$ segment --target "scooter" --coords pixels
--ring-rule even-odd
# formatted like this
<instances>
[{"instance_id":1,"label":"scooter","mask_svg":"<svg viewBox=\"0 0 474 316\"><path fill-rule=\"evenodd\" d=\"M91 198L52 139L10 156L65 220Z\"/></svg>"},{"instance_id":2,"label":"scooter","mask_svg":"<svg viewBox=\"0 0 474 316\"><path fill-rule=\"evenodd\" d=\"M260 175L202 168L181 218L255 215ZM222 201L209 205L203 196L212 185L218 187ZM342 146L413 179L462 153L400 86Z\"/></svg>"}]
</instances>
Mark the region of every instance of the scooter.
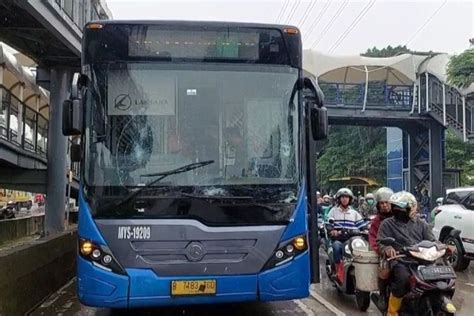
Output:
<instances>
[{"instance_id":1,"label":"scooter","mask_svg":"<svg viewBox=\"0 0 474 316\"><path fill-rule=\"evenodd\" d=\"M321 234L326 243L325 247L328 257L326 261L326 270L328 277L334 284L338 291L346 294L355 295L356 303L357 306L360 311L366 311L370 305L370 292L367 292L358 290L356 276L355 278L354 257L353 252L355 249L365 251L369 251L368 234L365 226L360 229L355 228L351 229L343 228L336 224L335 224L333 219L329 219L329 223L325 225ZM333 261L333 251L331 245L331 240L328 232L334 229L340 230L347 240L343 245L343 263L344 271L342 280L339 280L335 272L337 267Z\"/></svg>"},{"instance_id":2,"label":"scooter","mask_svg":"<svg viewBox=\"0 0 474 316\"><path fill-rule=\"evenodd\" d=\"M6 206L0 210L1 219L10 219L15 218L15 207L11 205L8 205Z\"/></svg>"},{"instance_id":3,"label":"scooter","mask_svg":"<svg viewBox=\"0 0 474 316\"><path fill-rule=\"evenodd\" d=\"M410 282L410 292L403 298L402 309L398 315L434 315L455 315L456 309L451 300L455 291L455 283L456 275L454 269L448 264L449 256L446 245L428 241L423 241L415 245L408 247L402 246L396 242L394 238L388 237L379 241L383 244L394 247L400 253L394 258L402 263L407 265L411 273ZM390 293L390 285L387 292L386 302L388 301ZM450 233L459 236L460 231L455 230ZM387 310L379 310L384 314ZM376 304L375 297L372 298ZM375 304L379 309L381 308Z\"/></svg>"}]
</instances>

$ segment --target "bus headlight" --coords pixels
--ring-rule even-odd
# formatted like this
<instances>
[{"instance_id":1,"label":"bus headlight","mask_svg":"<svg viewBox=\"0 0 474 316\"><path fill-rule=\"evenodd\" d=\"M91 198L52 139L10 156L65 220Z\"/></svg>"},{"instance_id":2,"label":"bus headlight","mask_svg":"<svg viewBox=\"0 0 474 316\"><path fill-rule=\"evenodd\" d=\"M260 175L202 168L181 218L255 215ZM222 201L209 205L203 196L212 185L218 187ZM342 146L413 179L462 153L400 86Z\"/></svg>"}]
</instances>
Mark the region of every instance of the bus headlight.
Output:
<instances>
[{"instance_id":1,"label":"bus headlight","mask_svg":"<svg viewBox=\"0 0 474 316\"><path fill-rule=\"evenodd\" d=\"M91 242L87 241L84 241L80 243L80 251L82 255L87 256L92 253L93 249L93 246Z\"/></svg>"},{"instance_id":2,"label":"bus headlight","mask_svg":"<svg viewBox=\"0 0 474 316\"><path fill-rule=\"evenodd\" d=\"M277 249L274 250L273 254L264 267L263 271L264 270L269 269L281 265L290 261L296 256L306 251L307 247L306 236L298 236L290 240L280 243Z\"/></svg>"},{"instance_id":3,"label":"bus headlight","mask_svg":"<svg viewBox=\"0 0 474 316\"><path fill-rule=\"evenodd\" d=\"M79 240L79 253L82 258L91 262L95 266L102 269L124 275L126 275L125 271L111 253L110 249L108 247L99 245L92 241L81 238Z\"/></svg>"}]
</instances>

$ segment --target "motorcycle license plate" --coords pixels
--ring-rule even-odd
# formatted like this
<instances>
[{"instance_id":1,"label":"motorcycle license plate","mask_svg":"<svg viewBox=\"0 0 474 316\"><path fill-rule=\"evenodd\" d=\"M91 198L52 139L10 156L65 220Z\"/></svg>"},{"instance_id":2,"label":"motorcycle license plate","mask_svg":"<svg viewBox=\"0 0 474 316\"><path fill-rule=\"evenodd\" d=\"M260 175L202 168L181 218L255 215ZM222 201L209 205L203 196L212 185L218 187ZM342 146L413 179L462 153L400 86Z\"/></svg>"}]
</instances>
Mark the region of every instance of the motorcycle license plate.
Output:
<instances>
[{"instance_id":1,"label":"motorcycle license plate","mask_svg":"<svg viewBox=\"0 0 474 316\"><path fill-rule=\"evenodd\" d=\"M171 281L171 296L194 295L212 295L216 294L216 280L190 280L186 281Z\"/></svg>"},{"instance_id":2,"label":"motorcycle license plate","mask_svg":"<svg viewBox=\"0 0 474 316\"><path fill-rule=\"evenodd\" d=\"M421 276L422 274L424 280L434 280L451 279L456 278L456 275L453 268L450 266L429 266L421 269Z\"/></svg>"}]
</instances>

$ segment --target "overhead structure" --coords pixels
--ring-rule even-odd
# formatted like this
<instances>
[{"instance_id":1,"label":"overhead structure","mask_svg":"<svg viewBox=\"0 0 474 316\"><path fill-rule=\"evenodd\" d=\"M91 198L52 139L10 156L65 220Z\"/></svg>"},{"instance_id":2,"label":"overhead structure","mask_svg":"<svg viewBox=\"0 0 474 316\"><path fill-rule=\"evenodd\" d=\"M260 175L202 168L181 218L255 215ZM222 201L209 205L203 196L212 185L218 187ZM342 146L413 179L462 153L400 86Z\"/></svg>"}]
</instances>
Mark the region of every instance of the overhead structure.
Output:
<instances>
[{"instance_id":1,"label":"overhead structure","mask_svg":"<svg viewBox=\"0 0 474 316\"><path fill-rule=\"evenodd\" d=\"M15 56L7 51L4 44L0 43L0 68L2 68L2 78L0 78L0 85L1 85L12 93L18 98L25 102L27 106L34 110L39 111L39 109L47 107L49 103L49 92L36 84L35 76L30 69L21 65L20 64ZM20 88L20 84L22 87L21 97L18 89L14 89L17 87ZM43 114L47 117L48 112L44 110Z\"/></svg>"}]
</instances>

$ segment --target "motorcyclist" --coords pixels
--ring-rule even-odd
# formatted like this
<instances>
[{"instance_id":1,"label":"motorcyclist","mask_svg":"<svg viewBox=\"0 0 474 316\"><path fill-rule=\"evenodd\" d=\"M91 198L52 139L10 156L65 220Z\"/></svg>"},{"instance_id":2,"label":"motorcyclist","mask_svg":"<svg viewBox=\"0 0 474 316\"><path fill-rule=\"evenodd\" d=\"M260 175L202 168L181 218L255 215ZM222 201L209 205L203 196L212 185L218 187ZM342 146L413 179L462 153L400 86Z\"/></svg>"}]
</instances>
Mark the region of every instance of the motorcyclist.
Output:
<instances>
[{"instance_id":1,"label":"motorcyclist","mask_svg":"<svg viewBox=\"0 0 474 316\"><path fill-rule=\"evenodd\" d=\"M331 201L331 199L329 195L325 195L324 194L322 203L320 204L321 206L322 215L324 220L326 221L328 218L327 216L332 206Z\"/></svg>"},{"instance_id":2,"label":"motorcyclist","mask_svg":"<svg viewBox=\"0 0 474 316\"><path fill-rule=\"evenodd\" d=\"M349 237L342 234L340 228L345 228L349 229L360 228L364 226L365 222L360 214L350 206L354 198L354 196L351 190L347 188L341 188L336 194L336 205L329 211L328 218L334 220L334 228L328 233L333 241L331 245L333 252L333 259L336 269L336 276L339 281L343 281L344 268L342 260L343 254L343 244Z\"/></svg>"},{"instance_id":3,"label":"motorcyclist","mask_svg":"<svg viewBox=\"0 0 474 316\"><path fill-rule=\"evenodd\" d=\"M369 216L375 214L376 212L375 199L374 194L370 193L368 193L363 200L364 201L360 204L359 211L363 218L369 218Z\"/></svg>"},{"instance_id":4,"label":"motorcyclist","mask_svg":"<svg viewBox=\"0 0 474 316\"><path fill-rule=\"evenodd\" d=\"M16 206L15 202L11 201L10 200L2 210L2 217L6 219L8 219L15 218L15 214Z\"/></svg>"},{"instance_id":5,"label":"motorcyclist","mask_svg":"<svg viewBox=\"0 0 474 316\"><path fill-rule=\"evenodd\" d=\"M401 246L411 246L424 240L435 241L435 238L428 224L423 220L416 216L417 208L417 202L415 197L411 193L404 191L393 194L389 201L391 205L393 217L388 218L382 222L378 235L378 240L379 252L387 258L391 258L397 255L396 251L393 247L384 245L379 241L388 237L393 237ZM410 272L407 266L400 262L393 260L390 265L392 270L391 275L391 291L388 306L387 315L397 315L401 307L403 297L409 292L410 288L409 277L410 279Z\"/></svg>"},{"instance_id":6,"label":"motorcyclist","mask_svg":"<svg viewBox=\"0 0 474 316\"><path fill-rule=\"evenodd\" d=\"M392 216L391 210L391 206L389 202L390 198L394 193L390 188L386 187L381 187L375 192L374 196L376 203L377 215L371 221L369 232L369 243L372 250L376 252L380 255L379 248L377 242L377 237L380 226L383 221L387 218ZM378 281L380 293L376 298L377 305L381 306L381 310L385 310L386 301L385 298L385 293L388 283L390 272L387 261L382 259L380 264L379 279Z\"/></svg>"}]
</instances>

